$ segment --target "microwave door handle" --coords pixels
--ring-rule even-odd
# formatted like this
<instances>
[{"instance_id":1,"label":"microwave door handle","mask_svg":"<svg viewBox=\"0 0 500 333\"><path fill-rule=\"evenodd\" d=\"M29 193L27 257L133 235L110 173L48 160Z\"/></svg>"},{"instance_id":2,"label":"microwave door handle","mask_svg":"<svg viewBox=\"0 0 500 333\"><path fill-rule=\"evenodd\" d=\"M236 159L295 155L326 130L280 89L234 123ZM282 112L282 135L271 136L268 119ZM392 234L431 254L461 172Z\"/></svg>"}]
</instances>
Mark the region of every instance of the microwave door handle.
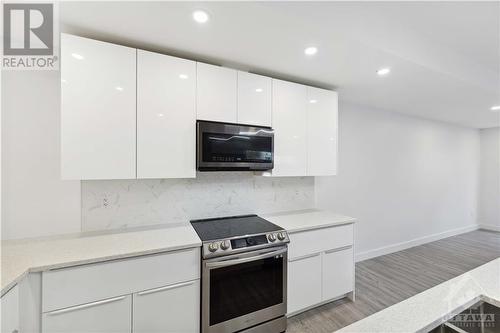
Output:
<instances>
[{"instance_id":1,"label":"microwave door handle","mask_svg":"<svg viewBox=\"0 0 500 333\"><path fill-rule=\"evenodd\" d=\"M222 261L212 262L206 263L206 267L210 269L223 267L230 266L238 264L245 263L253 261L267 258L282 254L286 252L287 252L287 248L286 248L275 251L269 252L255 256L242 258L238 259L234 259Z\"/></svg>"}]
</instances>

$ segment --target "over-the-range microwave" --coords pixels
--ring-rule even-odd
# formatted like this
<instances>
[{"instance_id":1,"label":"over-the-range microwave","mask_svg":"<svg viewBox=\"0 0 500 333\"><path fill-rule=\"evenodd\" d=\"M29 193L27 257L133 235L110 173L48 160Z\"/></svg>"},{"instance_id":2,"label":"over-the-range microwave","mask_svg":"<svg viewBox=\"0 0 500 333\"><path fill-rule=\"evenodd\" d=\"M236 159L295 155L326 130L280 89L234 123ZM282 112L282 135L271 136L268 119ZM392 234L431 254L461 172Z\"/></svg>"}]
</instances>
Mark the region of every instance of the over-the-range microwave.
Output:
<instances>
[{"instance_id":1,"label":"over-the-range microwave","mask_svg":"<svg viewBox=\"0 0 500 333\"><path fill-rule=\"evenodd\" d=\"M227 123L203 121L197 121L197 167L199 171L260 171L271 170L273 167L274 132L272 128L256 126Z\"/></svg>"}]
</instances>

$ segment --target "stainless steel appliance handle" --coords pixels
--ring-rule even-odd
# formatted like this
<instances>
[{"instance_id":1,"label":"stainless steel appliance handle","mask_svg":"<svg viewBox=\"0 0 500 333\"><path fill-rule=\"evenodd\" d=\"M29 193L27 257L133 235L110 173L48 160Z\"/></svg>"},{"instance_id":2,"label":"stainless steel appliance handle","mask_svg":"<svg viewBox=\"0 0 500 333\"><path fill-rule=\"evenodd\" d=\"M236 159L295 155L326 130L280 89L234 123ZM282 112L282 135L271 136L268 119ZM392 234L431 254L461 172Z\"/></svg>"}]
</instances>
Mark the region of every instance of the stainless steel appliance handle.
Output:
<instances>
[{"instance_id":1,"label":"stainless steel appliance handle","mask_svg":"<svg viewBox=\"0 0 500 333\"><path fill-rule=\"evenodd\" d=\"M217 268L229 266L253 261L267 258L282 254L287 252L287 248L283 248L285 249L282 249L254 256L237 259L233 259L222 261L210 262L206 263L206 267L210 269L213 268Z\"/></svg>"}]
</instances>

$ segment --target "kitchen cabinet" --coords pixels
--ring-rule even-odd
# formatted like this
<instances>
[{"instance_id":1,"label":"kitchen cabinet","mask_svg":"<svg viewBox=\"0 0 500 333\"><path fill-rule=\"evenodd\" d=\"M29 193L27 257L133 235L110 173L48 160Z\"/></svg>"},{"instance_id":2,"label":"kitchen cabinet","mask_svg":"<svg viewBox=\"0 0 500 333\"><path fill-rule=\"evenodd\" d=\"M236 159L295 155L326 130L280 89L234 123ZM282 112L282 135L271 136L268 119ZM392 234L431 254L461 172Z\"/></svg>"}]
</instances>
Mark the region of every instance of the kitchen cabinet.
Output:
<instances>
[{"instance_id":1,"label":"kitchen cabinet","mask_svg":"<svg viewBox=\"0 0 500 333\"><path fill-rule=\"evenodd\" d=\"M194 333L199 331L200 324L199 320L200 316L200 286L199 279L181 283L144 291L134 294L133 303L133 333Z\"/></svg>"},{"instance_id":2,"label":"kitchen cabinet","mask_svg":"<svg viewBox=\"0 0 500 333\"><path fill-rule=\"evenodd\" d=\"M19 289L17 285L16 285L5 294L1 297L0 301L1 313L1 333L16 333L20 332L20 323L19 316L20 318L19 307Z\"/></svg>"},{"instance_id":3,"label":"kitchen cabinet","mask_svg":"<svg viewBox=\"0 0 500 333\"><path fill-rule=\"evenodd\" d=\"M131 332L132 315L131 306L131 296L121 296L67 308L42 314L42 331L45 333L79 333L83 332L90 333L102 333L106 332L113 333L127 333Z\"/></svg>"},{"instance_id":4,"label":"kitchen cabinet","mask_svg":"<svg viewBox=\"0 0 500 333\"><path fill-rule=\"evenodd\" d=\"M196 176L196 70L196 62L150 52L138 50L137 57L137 178L192 178Z\"/></svg>"},{"instance_id":5,"label":"kitchen cabinet","mask_svg":"<svg viewBox=\"0 0 500 333\"><path fill-rule=\"evenodd\" d=\"M237 122L242 124L272 127L272 79L264 76L239 71L237 85L238 92L237 101L238 105L237 110Z\"/></svg>"},{"instance_id":6,"label":"kitchen cabinet","mask_svg":"<svg viewBox=\"0 0 500 333\"><path fill-rule=\"evenodd\" d=\"M312 176L324 176L335 175L337 171L338 121L338 96L336 92L307 86L307 175Z\"/></svg>"},{"instance_id":7,"label":"kitchen cabinet","mask_svg":"<svg viewBox=\"0 0 500 333\"><path fill-rule=\"evenodd\" d=\"M272 83L273 91L272 100L273 98L272 123L275 131L274 144L274 167L271 173L272 176L302 176L306 175L307 161L307 126L306 105L307 91L306 86L294 83L273 79Z\"/></svg>"},{"instance_id":8,"label":"kitchen cabinet","mask_svg":"<svg viewBox=\"0 0 500 333\"><path fill-rule=\"evenodd\" d=\"M232 69L197 62L197 94L196 98L197 112L197 119L203 120L236 123L237 121L237 71Z\"/></svg>"},{"instance_id":9,"label":"kitchen cabinet","mask_svg":"<svg viewBox=\"0 0 500 333\"><path fill-rule=\"evenodd\" d=\"M289 233L290 241L288 255L288 304L287 315L291 316L311 308L348 295L353 295L354 289L354 267L353 244L353 223Z\"/></svg>"},{"instance_id":10,"label":"kitchen cabinet","mask_svg":"<svg viewBox=\"0 0 500 333\"><path fill-rule=\"evenodd\" d=\"M287 312L292 313L306 309L322 301L322 291L321 256L320 252L315 254L309 255L304 257L291 259L288 264L288 280L287 287L288 291L287 304Z\"/></svg>"},{"instance_id":11,"label":"kitchen cabinet","mask_svg":"<svg viewBox=\"0 0 500 333\"><path fill-rule=\"evenodd\" d=\"M136 178L136 49L66 34L61 34L61 170L63 179L121 179Z\"/></svg>"},{"instance_id":12,"label":"kitchen cabinet","mask_svg":"<svg viewBox=\"0 0 500 333\"><path fill-rule=\"evenodd\" d=\"M354 268L353 251L352 246L345 248L328 250L324 252L322 260L322 300L324 301L329 300L348 293L354 289L353 282L354 284Z\"/></svg>"},{"instance_id":13,"label":"kitchen cabinet","mask_svg":"<svg viewBox=\"0 0 500 333\"><path fill-rule=\"evenodd\" d=\"M42 302L42 333L63 332L129 332L195 333L199 330L200 286L200 248L192 248L157 254L149 255L133 258L52 270L42 272L41 288Z\"/></svg>"}]
</instances>

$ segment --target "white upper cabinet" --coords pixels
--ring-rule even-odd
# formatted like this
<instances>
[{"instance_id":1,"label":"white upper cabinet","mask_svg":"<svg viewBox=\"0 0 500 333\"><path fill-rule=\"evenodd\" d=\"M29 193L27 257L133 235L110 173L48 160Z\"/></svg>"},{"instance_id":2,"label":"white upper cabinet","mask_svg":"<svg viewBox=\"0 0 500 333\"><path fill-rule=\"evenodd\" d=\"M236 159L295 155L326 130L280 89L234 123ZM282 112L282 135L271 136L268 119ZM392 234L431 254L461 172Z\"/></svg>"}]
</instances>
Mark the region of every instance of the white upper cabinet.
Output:
<instances>
[{"instance_id":1,"label":"white upper cabinet","mask_svg":"<svg viewBox=\"0 0 500 333\"><path fill-rule=\"evenodd\" d=\"M197 110L197 119L224 122L237 123L237 71L232 69L201 63L197 63L197 96L196 100Z\"/></svg>"},{"instance_id":2,"label":"white upper cabinet","mask_svg":"<svg viewBox=\"0 0 500 333\"><path fill-rule=\"evenodd\" d=\"M150 52L138 50L137 59L137 178L184 178L195 177L196 173L196 74L196 62Z\"/></svg>"},{"instance_id":3,"label":"white upper cabinet","mask_svg":"<svg viewBox=\"0 0 500 333\"><path fill-rule=\"evenodd\" d=\"M273 79L273 98L272 123L275 131L274 144L274 168L272 171L272 176L302 176L306 175L307 160L306 103L307 91L306 86L294 83Z\"/></svg>"},{"instance_id":4,"label":"white upper cabinet","mask_svg":"<svg viewBox=\"0 0 500 333\"><path fill-rule=\"evenodd\" d=\"M335 175L337 170L338 119L338 96L336 92L311 87L307 87L307 163L307 175L312 176L322 176Z\"/></svg>"},{"instance_id":5,"label":"white upper cabinet","mask_svg":"<svg viewBox=\"0 0 500 333\"><path fill-rule=\"evenodd\" d=\"M241 124L264 126L271 126L272 112L272 79L268 77L240 71L238 74L238 95L237 99L238 103L237 114L237 122Z\"/></svg>"},{"instance_id":6,"label":"white upper cabinet","mask_svg":"<svg viewBox=\"0 0 500 333\"><path fill-rule=\"evenodd\" d=\"M62 98L61 113L61 170L63 179L123 179L136 178L136 49L126 47L70 35L61 34L61 94Z\"/></svg>"}]
</instances>

